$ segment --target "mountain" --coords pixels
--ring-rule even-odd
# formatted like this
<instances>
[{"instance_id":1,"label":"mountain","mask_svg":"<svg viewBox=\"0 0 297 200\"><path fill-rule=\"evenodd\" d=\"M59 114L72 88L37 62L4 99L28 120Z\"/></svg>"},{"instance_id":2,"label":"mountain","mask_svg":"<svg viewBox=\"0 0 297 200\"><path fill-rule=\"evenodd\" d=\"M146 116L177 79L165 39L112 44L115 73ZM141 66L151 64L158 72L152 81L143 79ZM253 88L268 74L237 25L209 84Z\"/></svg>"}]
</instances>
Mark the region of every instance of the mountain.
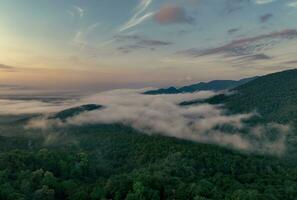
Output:
<instances>
[{"instance_id":1,"label":"mountain","mask_svg":"<svg viewBox=\"0 0 297 200\"><path fill-rule=\"evenodd\" d=\"M237 87L232 90L233 94L228 96L222 95L215 96L207 100L208 103L216 104L223 103L231 112L235 113L239 113L256 111L267 121L272 121L280 123L293 123L297 125L297 68L292 70L288 70L271 74L260 77L243 85Z\"/></svg>"},{"instance_id":2,"label":"mountain","mask_svg":"<svg viewBox=\"0 0 297 200\"><path fill-rule=\"evenodd\" d=\"M67 109L57 113L50 117L48 118L51 119L59 119L63 121L67 119L67 118L74 117L74 116L79 114L83 112L86 112L96 110L103 108L103 106L94 104L86 104L88 105L84 105Z\"/></svg>"},{"instance_id":3,"label":"mountain","mask_svg":"<svg viewBox=\"0 0 297 200\"><path fill-rule=\"evenodd\" d=\"M193 92L210 90L213 91L217 91L229 89L232 89L239 86L249 82L257 78L258 77L250 77L252 78L247 78L236 81L234 80L216 80L208 82L201 82L196 84L185 86L179 88L173 87L157 89L158 90L152 90L144 92L144 94L150 95L169 94L187 93L191 93Z\"/></svg>"},{"instance_id":4,"label":"mountain","mask_svg":"<svg viewBox=\"0 0 297 200\"><path fill-rule=\"evenodd\" d=\"M88 199L92 200L103 199L125 199L129 200L146 199L212 200L221 199L231 200L240 199L252 200L257 199L278 199L296 200L297 192L297 155L291 152L281 156L250 153L238 151L211 144L204 144L158 135L146 135L130 127L120 124L102 124L79 126L68 126L46 130L32 129L25 128L26 123L22 121L16 126L14 119L10 116L0 116L4 124L0 124L0 199ZM231 113L243 113L257 110L265 122L276 121L281 123L296 122L297 116L297 70L290 70L263 76L232 89L232 95L218 95L198 103L224 104ZM104 108L100 105L90 104L72 108L56 113L53 117L64 120L79 113ZM24 133L20 135L12 133L17 131ZM296 138L291 140L297 142Z\"/></svg>"}]
</instances>

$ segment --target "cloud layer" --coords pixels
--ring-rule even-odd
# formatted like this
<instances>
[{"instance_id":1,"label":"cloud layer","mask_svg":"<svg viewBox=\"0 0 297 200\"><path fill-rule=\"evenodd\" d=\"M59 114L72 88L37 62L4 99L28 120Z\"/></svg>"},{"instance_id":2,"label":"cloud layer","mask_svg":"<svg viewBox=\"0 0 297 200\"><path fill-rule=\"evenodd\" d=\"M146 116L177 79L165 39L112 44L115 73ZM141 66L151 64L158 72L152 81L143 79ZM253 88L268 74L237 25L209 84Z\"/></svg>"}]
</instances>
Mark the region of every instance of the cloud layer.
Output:
<instances>
[{"instance_id":1,"label":"cloud layer","mask_svg":"<svg viewBox=\"0 0 297 200\"><path fill-rule=\"evenodd\" d=\"M36 100L16 100L0 99L0 115L14 115L31 114L35 114L42 113L46 114L47 113L51 113L59 111L59 110L67 108L66 104L61 105L57 104L43 102Z\"/></svg>"},{"instance_id":2,"label":"cloud layer","mask_svg":"<svg viewBox=\"0 0 297 200\"><path fill-rule=\"evenodd\" d=\"M87 112L82 113L63 122L59 120L50 120L47 118L38 118L33 120L28 124L27 128L48 128L54 126L66 126L70 125L79 126L88 124L113 123L121 123L129 126L148 134L158 134L205 143L217 144L247 151L271 153L281 154L285 149L285 143L286 135L290 128L286 126L275 124L265 124L260 126L252 127L247 126L244 122L255 115L255 113L228 115L223 107L206 104L202 104L188 107L182 107L178 105L180 102L207 98L215 94L212 92L201 92L190 94L164 95L144 95L140 93L145 90L116 90L105 92L85 98L75 104L80 105L92 103L104 105L104 109ZM273 131L277 133L276 139L272 140L269 139L269 133Z\"/></svg>"}]
</instances>

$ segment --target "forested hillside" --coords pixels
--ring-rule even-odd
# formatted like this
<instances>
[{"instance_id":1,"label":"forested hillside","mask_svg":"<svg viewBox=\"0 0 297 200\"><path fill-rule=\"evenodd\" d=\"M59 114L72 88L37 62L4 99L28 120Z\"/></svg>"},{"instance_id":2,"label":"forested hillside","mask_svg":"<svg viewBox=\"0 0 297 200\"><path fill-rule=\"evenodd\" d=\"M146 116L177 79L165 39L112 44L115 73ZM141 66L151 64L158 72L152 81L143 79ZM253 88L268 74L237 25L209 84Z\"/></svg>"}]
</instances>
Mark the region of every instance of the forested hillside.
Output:
<instances>
[{"instance_id":1,"label":"forested hillside","mask_svg":"<svg viewBox=\"0 0 297 200\"><path fill-rule=\"evenodd\" d=\"M255 110L259 112L266 120L271 121L276 121L282 123L287 123L294 122L296 125L297 119L297 69L290 70L276 73L261 77L247 84L240 86L234 90L235 94L227 98L223 103L231 110L235 112L243 112Z\"/></svg>"},{"instance_id":2,"label":"forested hillside","mask_svg":"<svg viewBox=\"0 0 297 200\"><path fill-rule=\"evenodd\" d=\"M0 199L6 200L57 199L67 199L82 200L87 199L146 200L157 199L216 200L220 199L233 200L275 200L280 199L297 200L297 165L296 148L290 148L288 152L278 155L256 154L232 149L211 144L203 144L167 137L155 135L147 135L131 128L120 124L101 124L78 126L54 127L44 130L36 130L25 128L27 121L31 116L2 116L0 122L1 133L0 142ZM234 89L232 95L219 95L203 101L195 102L184 102L184 106L199 103L224 104L230 113L244 113L256 110L261 115L257 118L246 123L278 122L284 124L292 124L293 130L290 136L288 146L296 143L295 130L297 107L297 70L291 70L262 77ZM95 110L102 106L90 105L56 113L63 119L78 114L86 109Z\"/></svg>"},{"instance_id":3,"label":"forested hillside","mask_svg":"<svg viewBox=\"0 0 297 200\"><path fill-rule=\"evenodd\" d=\"M244 113L256 111L261 115L262 119L268 122L272 121L282 123L293 123L297 125L297 69L293 69L260 77L248 83L242 85L230 90L231 94L221 94L202 101L201 100L185 102L181 102L182 107L201 103L222 104L232 113Z\"/></svg>"},{"instance_id":4,"label":"forested hillside","mask_svg":"<svg viewBox=\"0 0 297 200\"><path fill-rule=\"evenodd\" d=\"M34 138L22 137L1 138L0 169L0 199L78 199L164 199L251 199L296 199L297 193L297 170L296 165L281 158L263 155L246 154L211 145L200 144L161 136L149 136L141 134L127 127L119 125L99 125L80 128L72 128L61 130L59 135L51 135L50 131L43 137Z\"/></svg>"}]
</instances>

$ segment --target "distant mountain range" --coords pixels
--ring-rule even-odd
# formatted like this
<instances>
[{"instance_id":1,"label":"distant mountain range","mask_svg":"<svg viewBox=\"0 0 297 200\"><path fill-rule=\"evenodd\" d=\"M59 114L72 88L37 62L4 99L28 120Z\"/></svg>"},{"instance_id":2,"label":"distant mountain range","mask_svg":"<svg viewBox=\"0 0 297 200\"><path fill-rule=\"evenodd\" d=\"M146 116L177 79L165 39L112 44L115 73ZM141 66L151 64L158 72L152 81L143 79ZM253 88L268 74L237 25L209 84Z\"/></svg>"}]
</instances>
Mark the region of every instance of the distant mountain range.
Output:
<instances>
[{"instance_id":1,"label":"distant mountain range","mask_svg":"<svg viewBox=\"0 0 297 200\"><path fill-rule=\"evenodd\" d=\"M181 87L179 88L173 87L157 89L158 90L152 90L144 92L144 94L151 95L170 94L187 93L191 93L199 91L208 91L206 90L217 91L231 89L235 88L239 86L247 83L257 78L258 77L250 77L252 78L247 78L236 81L237 80L216 80L208 82L202 82L195 84L190 85Z\"/></svg>"},{"instance_id":2,"label":"distant mountain range","mask_svg":"<svg viewBox=\"0 0 297 200\"><path fill-rule=\"evenodd\" d=\"M234 80L215 80L210 82L204 83L206 82L202 82L195 84L186 86L179 88L172 87L155 90L147 91L144 94L150 95L167 94L190 93L198 91L204 91L208 90L217 91L231 89L235 88L239 86L247 83L257 78L258 77L253 77L251 78L247 78L236 81ZM83 105L66 109L56 113L49 117L49 119L58 119L62 121L66 121L67 119L75 116L78 115L83 112L87 112L104 108L104 106L95 104L85 104L87 105ZM185 106L194 104L199 103L201 103L201 100L197 101L194 100L190 102L184 102L180 103L181 106Z\"/></svg>"}]
</instances>

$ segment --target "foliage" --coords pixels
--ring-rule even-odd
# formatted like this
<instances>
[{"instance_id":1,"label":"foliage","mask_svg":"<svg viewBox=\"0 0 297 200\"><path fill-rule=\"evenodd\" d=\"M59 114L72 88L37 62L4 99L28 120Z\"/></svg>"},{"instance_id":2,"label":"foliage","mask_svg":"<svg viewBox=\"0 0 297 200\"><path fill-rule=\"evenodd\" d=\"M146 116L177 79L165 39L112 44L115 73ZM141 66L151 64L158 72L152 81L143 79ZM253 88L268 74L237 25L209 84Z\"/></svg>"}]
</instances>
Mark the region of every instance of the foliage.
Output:
<instances>
[{"instance_id":1,"label":"foliage","mask_svg":"<svg viewBox=\"0 0 297 200\"><path fill-rule=\"evenodd\" d=\"M46 134L42 137L1 137L2 149L0 155L0 199L120 199L235 199L296 199L297 193L297 167L282 158L241 153L212 145L201 144L159 136L147 136L127 127L116 125L101 125L81 127L71 127L60 130L52 130L47 134L58 134L57 141L62 140L66 142L62 143L55 142L46 145ZM30 148L25 146L31 140Z\"/></svg>"}]
</instances>

